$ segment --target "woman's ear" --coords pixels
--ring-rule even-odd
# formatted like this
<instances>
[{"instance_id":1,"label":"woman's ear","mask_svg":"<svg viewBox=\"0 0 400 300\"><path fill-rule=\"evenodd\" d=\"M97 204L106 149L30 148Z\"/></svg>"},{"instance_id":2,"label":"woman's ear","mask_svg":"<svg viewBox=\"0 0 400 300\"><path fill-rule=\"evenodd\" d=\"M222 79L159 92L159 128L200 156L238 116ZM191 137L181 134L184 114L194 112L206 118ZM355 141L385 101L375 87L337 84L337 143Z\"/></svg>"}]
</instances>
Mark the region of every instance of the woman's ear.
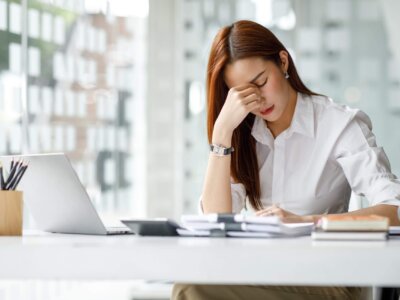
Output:
<instances>
[{"instance_id":1,"label":"woman's ear","mask_svg":"<svg viewBox=\"0 0 400 300\"><path fill-rule=\"evenodd\" d=\"M281 66L280 66L284 74L285 73L286 73L289 67L289 60L288 53L286 51L282 50L279 53L281 64Z\"/></svg>"}]
</instances>

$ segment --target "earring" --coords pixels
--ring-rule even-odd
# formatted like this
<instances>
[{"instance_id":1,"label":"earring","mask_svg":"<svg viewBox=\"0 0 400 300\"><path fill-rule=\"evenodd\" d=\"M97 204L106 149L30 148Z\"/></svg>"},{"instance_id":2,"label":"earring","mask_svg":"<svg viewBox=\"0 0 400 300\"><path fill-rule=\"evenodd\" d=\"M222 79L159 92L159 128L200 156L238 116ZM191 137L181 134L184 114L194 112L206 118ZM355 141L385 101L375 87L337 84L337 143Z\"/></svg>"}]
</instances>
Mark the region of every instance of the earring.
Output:
<instances>
[{"instance_id":1,"label":"earring","mask_svg":"<svg viewBox=\"0 0 400 300\"><path fill-rule=\"evenodd\" d=\"M289 75L287 71L286 71L284 75L285 79L288 79L289 77Z\"/></svg>"}]
</instances>

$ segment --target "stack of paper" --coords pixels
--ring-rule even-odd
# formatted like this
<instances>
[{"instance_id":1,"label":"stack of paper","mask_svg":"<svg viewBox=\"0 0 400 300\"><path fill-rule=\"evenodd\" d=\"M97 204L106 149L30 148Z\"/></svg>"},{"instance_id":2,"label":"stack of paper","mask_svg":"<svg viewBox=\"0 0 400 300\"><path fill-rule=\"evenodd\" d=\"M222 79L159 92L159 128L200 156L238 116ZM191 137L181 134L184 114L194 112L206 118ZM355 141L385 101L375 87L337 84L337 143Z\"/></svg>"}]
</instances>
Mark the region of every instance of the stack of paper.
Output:
<instances>
[{"instance_id":1,"label":"stack of paper","mask_svg":"<svg viewBox=\"0 0 400 300\"><path fill-rule=\"evenodd\" d=\"M312 238L315 240L386 240L388 235L389 225L389 219L386 217L376 215L362 216L340 215L329 215L321 218L316 229L312 234Z\"/></svg>"},{"instance_id":2,"label":"stack of paper","mask_svg":"<svg viewBox=\"0 0 400 300\"><path fill-rule=\"evenodd\" d=\"M278 216L259 217L257 216L249 216L237 214L209 214L205 215L184 215L181 219L181 224L182 228L176 230L180 236L220 236L243 237L280 237L291 236L310 235L313 227L313 223L291 223L286 224L281 222Z\"/></svg>"}]
</instances>

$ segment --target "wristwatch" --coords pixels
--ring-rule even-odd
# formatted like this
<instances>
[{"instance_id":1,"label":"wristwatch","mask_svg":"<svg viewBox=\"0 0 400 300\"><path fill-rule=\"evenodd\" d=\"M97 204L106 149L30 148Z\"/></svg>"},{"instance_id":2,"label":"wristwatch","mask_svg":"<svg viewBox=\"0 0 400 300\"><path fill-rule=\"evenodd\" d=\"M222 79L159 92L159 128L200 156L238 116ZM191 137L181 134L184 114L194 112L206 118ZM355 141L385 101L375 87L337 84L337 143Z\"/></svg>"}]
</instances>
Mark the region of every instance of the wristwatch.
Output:
<instances>
[{"instance_id":1,"label":"wristwatch","mask_svg":"<svg viewBox=\"0 0 400 300\"><path fill-rule=\"evenodd\" d=\"M223 156L230 155L233 151L234 153L234 148L232 147L227 148L221 145L214 144L210 144L210 151L215 154L219 156Z\"/></svg>"}]
</instances>

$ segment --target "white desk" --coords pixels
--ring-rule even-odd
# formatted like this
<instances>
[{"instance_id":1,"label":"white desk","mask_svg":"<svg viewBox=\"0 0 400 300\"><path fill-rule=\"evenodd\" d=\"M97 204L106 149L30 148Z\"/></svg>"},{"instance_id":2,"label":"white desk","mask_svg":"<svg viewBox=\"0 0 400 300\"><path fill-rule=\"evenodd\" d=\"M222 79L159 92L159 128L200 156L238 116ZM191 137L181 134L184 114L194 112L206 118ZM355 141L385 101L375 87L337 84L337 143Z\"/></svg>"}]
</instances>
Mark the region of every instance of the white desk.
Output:
<instances>
[{"instance_id":1,"label":"white desk","mask_svg":"<svg viewBox=\"0 0 400 300\"><path fill-rule=\"evenodd\" d=\"M43 235L38 234L21 237L0 237L0 279L118 279L125 280L136 279L202 283L263 284L312 285L326 285L331 284L344 285L400 286L400 239L386 242L313 242L307 237L291 239L173 238L143 238L132 236L95 236L47 234Z\"/></svg>"}]
</instances>

